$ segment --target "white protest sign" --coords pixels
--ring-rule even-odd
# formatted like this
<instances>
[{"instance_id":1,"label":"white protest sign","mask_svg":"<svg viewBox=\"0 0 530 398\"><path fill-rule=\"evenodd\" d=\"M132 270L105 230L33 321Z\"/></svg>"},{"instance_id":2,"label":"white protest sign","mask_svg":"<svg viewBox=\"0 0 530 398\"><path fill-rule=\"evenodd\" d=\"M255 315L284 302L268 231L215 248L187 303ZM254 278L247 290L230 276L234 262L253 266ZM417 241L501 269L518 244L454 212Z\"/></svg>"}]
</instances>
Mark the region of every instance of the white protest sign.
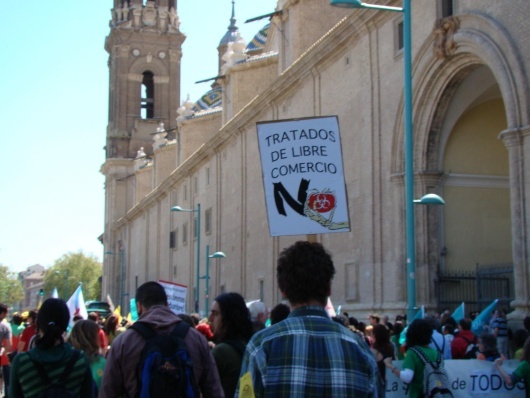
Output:
<instances>
[{"instance_id":1,"label":"white protest sign","mask_svg":"<svg viewBox=\"0 0 530 398\"><path fill-rule=\"evenodd\" d=\"M168 306L175 314L186 313L186 304L187 286L165 281L160 280L157 282L162 285L166 293L168 300Z\"/></svg>"},{"instance_id":2,"label":"white protest sign","mask_svg":"<svg viewBox=\"0 0 530 398\"><path fill-rule=\"evenodd\" d=\"M454 398L486 397L505 398L525 397L525 384L521 382L509 387L497 370L493 362L477 360L445 360L445 365ZM406 385L396 376L387 369L386 375L387 381L385 398L403 398L407 389ZM509 374L513 372L519 363L519 360L511 360L503 362L503 369ZM395 367L402 369L402 361L392 361Z\"/></svg>"},{"instance_id":3,"label":"white protest sign","mask_svg":"<svg viewBox=\"0 0 530 398\"><path fill-rule=\"evenodd\" d=\"M350 230L347 199L345 187L338 120L336 116L262 122L256 124L262 165L265 196L268 215L270 235L274 236L345 232Z\"/></svg>"}]
</instances>

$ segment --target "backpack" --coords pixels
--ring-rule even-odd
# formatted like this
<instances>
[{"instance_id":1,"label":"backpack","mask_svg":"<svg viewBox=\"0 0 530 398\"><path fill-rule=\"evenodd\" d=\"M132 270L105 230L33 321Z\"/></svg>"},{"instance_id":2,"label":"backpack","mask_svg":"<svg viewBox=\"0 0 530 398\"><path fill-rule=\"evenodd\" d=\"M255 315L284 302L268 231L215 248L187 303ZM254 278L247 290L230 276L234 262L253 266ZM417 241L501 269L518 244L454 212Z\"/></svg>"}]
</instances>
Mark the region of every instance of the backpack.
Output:
<instances>
[{"instance_id":1,"label":"backpack","mask_svg":"<svg viewBox=\"0 0 530 398\"><path fill-rule=\"evenodd\" d=\"M477 354L478 356L479 351L477 343L477 337L475 336L472 342L463 336L457 336L463 338L468 344L465 354L464 358L467 359L477 359Z\"/></svg>"},{"instance_id":2,"label":"backpack","mask_svg":"<svg viewBox=\"0 0 530 398\"><path fill-rule=\"evenodd\" d=\"M67 363L62 373L57 381L52 383L42 363L35 361L29 357L33 363L40 377L47 386L46 389L39 393L38 398L73 398L77 396L66 389L66 382L71 372L80 356L80 351L74 350L70 359Z\"/></svg>"},{"instance_id":3,"label":"backpack","mask_svg":"<svg viewBox=\"0 0 530 398\"><path fill-rule=\"evenodd\" d=\"M160 398L167 397L199 397L195 383L191 359L184 340L190 326L186 322L180 321L174 328L170 334L160 335L147 324L140 322L136 322L130 327L140 334L146 341L139 365L139 386L137 396L141 398L154 397Z\"/></svg>"},{"instance_id":4,"label":"backpack","mask_svg":"<svg viewBox=\"0 0 530 398\"><path fill-rule=\"evenodd\" d=\"M411 346L410 350L414 351L414 352L424 364L423 383L423 396L427 398L452 398L453 396L451 390L448 376L443 365L442 357L438 351L437 355L437 359L433 364L421 350Z\"/></svg>"}]
</instances>

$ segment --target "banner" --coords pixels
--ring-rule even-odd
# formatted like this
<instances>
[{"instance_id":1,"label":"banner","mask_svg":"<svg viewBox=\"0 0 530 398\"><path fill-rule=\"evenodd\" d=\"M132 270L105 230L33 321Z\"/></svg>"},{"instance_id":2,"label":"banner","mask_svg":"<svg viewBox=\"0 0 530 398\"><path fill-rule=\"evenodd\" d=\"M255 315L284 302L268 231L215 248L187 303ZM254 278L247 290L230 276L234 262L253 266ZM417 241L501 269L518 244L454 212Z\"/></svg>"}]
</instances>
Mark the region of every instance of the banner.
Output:
<instances>
[{"instance_id":1,"label":"banner","mask_svg":"<svg viewBox=\"0 0 530 398\"><path fill-rule=\"evenodd\" d=\"M270 236L297 235L342 232L350 231L348 209L343 170L340 136L337 115L328 117L310 118L262 122L257 123L258 140L261 158L265 198L269 223Z\"/></svg>"},{"instance_id":2,"label":"banner","mask_svg":"<svg viewBox=\"0 0 530 398\"><path fill-rule=\"evenodd\" d=\"M493 362L477 360L445 360L445 365L454 398L487 397L497 398L514 397L525 398L525 387L523 381L512 386L507 386ZM387 368L386 375L386 398L401 398L405 397L407 386ZM516 360L503 361L502 367L508 374L512 373L520 362ZM392 361L395 367L402 369L402 361Z\"/></svg>"},{"instance_id":3,"label":"banner","mask_svg":"<svg viewBox=\"0 0 530 398\"><path fill-rule=\"evenodd\" d=\"M159 280L158 282L163 286L165 291L168 298L168 305L171 310L176 314L186 313L186 304L187 286Z\"/></svg>"}]
</instances>

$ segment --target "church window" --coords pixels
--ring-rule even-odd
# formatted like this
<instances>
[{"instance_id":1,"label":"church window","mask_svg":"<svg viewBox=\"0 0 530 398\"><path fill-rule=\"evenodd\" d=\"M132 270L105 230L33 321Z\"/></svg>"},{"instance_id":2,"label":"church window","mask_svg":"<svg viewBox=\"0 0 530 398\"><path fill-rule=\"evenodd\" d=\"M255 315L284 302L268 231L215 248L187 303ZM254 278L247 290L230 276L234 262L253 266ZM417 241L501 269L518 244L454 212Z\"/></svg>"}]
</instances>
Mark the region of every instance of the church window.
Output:
<instances>
[{"instance_id":1,"label":"church window","mask_svg":"<svg viewBox=\"0 0 530 398\"><path fill-rule=\"evenodd\" d=\"M444 18L454 15L454 7L453 0L441 0L441 17Z\"/></svg>"},{"instance_id":2,"label":"church window","mask_svg":"<svg viewBox=\"0 0 530 398\"><path fill-rule=\"evenodd\" d=\"M141 115L142 119L150 119L154 117L154 77L153 73L149 72L144 72L142 81L141 90Z\"/></svg>"}]
</instances>

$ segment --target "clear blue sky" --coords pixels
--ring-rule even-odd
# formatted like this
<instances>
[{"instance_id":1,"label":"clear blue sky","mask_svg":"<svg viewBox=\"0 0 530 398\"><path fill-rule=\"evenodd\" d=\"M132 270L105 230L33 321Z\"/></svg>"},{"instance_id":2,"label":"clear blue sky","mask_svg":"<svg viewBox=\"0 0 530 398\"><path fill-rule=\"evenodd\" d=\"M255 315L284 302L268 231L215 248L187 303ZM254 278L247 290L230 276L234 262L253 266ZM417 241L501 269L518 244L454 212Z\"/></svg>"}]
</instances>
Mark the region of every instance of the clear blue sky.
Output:
<instances>
[{"instance_id":1,"label":"clear blue sky","mask_svg":"<svg viewBox=\"0 0 530 398\"><path fill-rule=\"evenodd\" d=\"M67 1L52 0L46 1L12 1L3 13L4 17L0 27L1 75L0 95L0 263L17 272L35 264L50 266L65 253L82 251L102 259L103 249L97 238L103 231L104 215L104 178L98 171L104 160L104 147L108 113L108 56L103 47L107 33L113 0ZM181 101L185 100L188 92L193 102L209 89L209 83L194 84L195 81L215 76L217 72L217 45L229 26L232 0L178 0L178 11L181 22L180 30L188 37L183 46ZM276 0L235 0L237 25L245 41L249 42L257 31L267 23L266 19L246 24L244 20L275 11Z\"/></svg>"}]
</instances>

